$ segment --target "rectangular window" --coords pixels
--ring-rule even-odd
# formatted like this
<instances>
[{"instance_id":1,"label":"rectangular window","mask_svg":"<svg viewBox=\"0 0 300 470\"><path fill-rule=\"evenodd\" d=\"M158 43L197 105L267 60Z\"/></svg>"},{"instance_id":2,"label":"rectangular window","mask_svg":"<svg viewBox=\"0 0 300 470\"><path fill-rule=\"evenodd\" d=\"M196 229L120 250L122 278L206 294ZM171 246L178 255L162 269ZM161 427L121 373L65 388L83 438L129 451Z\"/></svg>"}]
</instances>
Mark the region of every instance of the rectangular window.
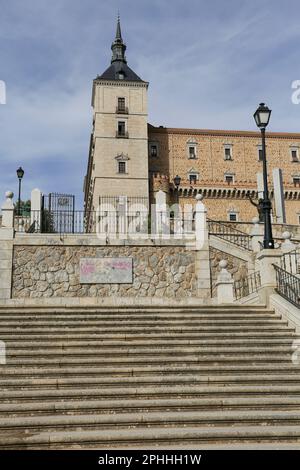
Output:
<instances>
[{"instance_id":1,"label":"rectangular window","mask_svg":"<svg viewBox=\"0 0 300 470\"><path fill-rule=\"evenodd\" d=\"M158 153L157 149L157 145L151 145L150 147L150 151L151 157L157 157Z\"/></svg>"},{"instance_id":2,"label":"rectangular window","mask_svg":"<svg viewBox=\"0 0 300 470\"><path fill-rule=\"evenodd\" d=\"M190 184L195 184L197 181L197 175L195 174L190 174L189 176L189 180Z\"/></svg>"},{"instance_id":3,"label":"rectangular window","mask_svg":"<svg viewBox=\"0 0 300 470\"><path fill-rule=\"evenodd\" d=\"M224 152L224 156L225 160L231 160L232 158L232 156L231 147L225 147Z\"/></svg>"},{"instance_id":4,"label":"rectangular window","mask_svg":"<svg viewBox=\"0 0 300 470\"><path fill-rule=\"evenodd\" d=\"M238 221L237 220L237 214L235 213L229 213L229 221L234 222Z\"/></svg>"},{"instance_id":5,"label":"rectangular window","mask_svg":"<svg viewBox=\"0 0 300 470\"><path fill-rule=\"evenodd\" d=\"M293 177L293 183L295 187L300 187L300 176L298 177Z\"/></svg>"},{"instance_id":6,"label":"rectangular window","mask_svg":"<svg viewBox=\"0 0 300 470\"><path fill-rule=\"evenodd\" d=\"M291 152L291 158L293 162L298 162L298 150L296 149L292 149Z\"/></svg>"},{"instance_id":7,"label":"rectangular window","mask_svg":"<svg viewBox=\"0 0 300 470\"><path fill-rule=\"evenodd\" d=\"M119 97L118 100L118 109L117 107L118 112L125 112L126 108L125 107L125 98L121 97Z\"/></svg>"},{"instance_id":8,"label":"rectangular window","mask_svg":"<svg viewBox=\"0 0 300 470\"><path fill-rule=\"evenodd\" d=\"M194 146L190 146L189 149L189 158L191 159L195 159L196 157L196 150Z\"/></svg>"},{"instance_id":9,"label":"rectangular window","mask_svg":"<svg viewBox=\"0 0 300 470\"><path fill-rule=\"evenodd\" d=\"M125 125L125 121L118 121L118 136L125 136L125 129L126 129Z\"/></svg>"},{"instance_id":10,"label":"rectangular window","mask_svg":"<svg viewBox=\"0 0 300 470\"><path fill-rule=\"evenodd\" d=\"M233 183L234 182L234 178L233 175L225 175L225 182L229 184Z\"/></svg>"},{"instance_id":11,"label":"rectangular window","mask_svg":"<svg viewBox=\"0 0 300 470\"><path fill-rule=\"evenodd\" d=\"M126 172L126 162L118 162L118 172L122 174L125 174Z\"/></svg>"},{"instance_id":12,"label":"rectangular window","mask_svg":"<svg viewBox=\"0 0 300 470\"><path fill-rule=\"evenodd\" d=\"M262 161L263 159L263 152L261 148L259 148L258 151L258 157L259 161Z\"/></svg>"}]
</instances>

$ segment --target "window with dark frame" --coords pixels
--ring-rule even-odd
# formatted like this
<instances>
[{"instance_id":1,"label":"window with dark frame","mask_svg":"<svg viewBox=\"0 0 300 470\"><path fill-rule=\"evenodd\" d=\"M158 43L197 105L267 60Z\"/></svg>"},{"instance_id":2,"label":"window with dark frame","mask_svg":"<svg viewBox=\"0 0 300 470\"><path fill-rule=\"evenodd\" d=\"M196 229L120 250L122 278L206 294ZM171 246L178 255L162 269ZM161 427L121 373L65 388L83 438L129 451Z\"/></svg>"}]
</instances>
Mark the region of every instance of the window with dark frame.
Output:
<instances>
[{"instance_id":1,"label":"window with dark frame","mask_svg":"<svg viewBox=\"0 0 300 470\"><path fill-rule=\"evenodd\" d=\"M118 121L118 135L121 136L125 136L125 121Z\"/></svg>"},{"instance_id":2,"label":"window with dark frame","mask_svg":"<svg viewBox=\"0 0 300 470\"><path fill-rule=\"evenodd\" d=\"M118 162L118 172L122 174L125 174L126 172L126 162Z\"/></svg>"},{"instance_id":3,"label":"window with dark frame","mask_svg":"<svg viewBox=\"0 0 300 470\"><path fill-rule=\"evenodd\" d=\"M189 180L190 184L195 184L197 181L197 175L195 174L190 174L189 176Z\"/></svg>"},{"instance_id":4,"label":"window with dark frame","mask_svg":"<svg viewBox=\"0 0 300 470\"><path fill-rule=\"evenodd\" d=\"M296 149L292 149L291 152L291 157L293 162L297 162L299 161L298 158L298 150Z\"/></svg>"},{"instance_id":5,"label":"window with dark frame","mask_svg":"<svg viewBox=\"0 0 300 470\"><path fill-rule=\"evenodd\" d=\"M231 148L229 147L225 147L224 153L225 157L225 160L230 160L232 159L232 155Z\"/></svg>"},{"instance_id":6,"label":"window with dark frame","mask_svg":"<svg viewBox=\"0 0 300 470\"><path fill-rule=\"evenodd\" d=\"M118 99L118 111L121 112L125 112L125 99L126 98L120 97Z\"/></svg>"},{"instance_id":7,"label":"window with dark frame","mask_svg":"<svg viewBox=\"0 0 300 470\"><path fill-rule=\"evenodd\" d=\"M229 184L233 183L234 181L233 175L225 175L225 182Z\"/></svg>"},{"instance_id":8,"label":"window with dark frame","mask_svg":"<svg viewBox=\"0 0 300 470\"><path fill-rule=\"evenodd\" d=\"M158 153L157 149L157 145L154 144L150 146L150 155L153 157L157 157Z\"/></svg>"},{"instance_id":9,"label":"window with dark frame","mask_svg":"<svg viewBox=\"0 0 300 470\"><path fill-rule=\"evenodd\" d=\"M194 146L189 146L189 158L191 159L195 159L196 157L196 150Z\"/></svg>"},{"instance_id":10,"label":"window with dark frame","mask_svg":"<svg viewBox=\"0 0 300 470\"><path fill-rule=\"evenodd\" d=\"M295 187L300 187L300 176L296 176L298 177L293 177L293 183Z\"/></svg>"},{"instance_id":11,"label":"window with dark frame","mask_svg":"<svg viewBox=\"0 0 300 470\"><path fill-rule=\"evenodd\" d=\"M229 213L229 221L233 222L237 221L237 214L235 213Z\"/></svg>"},{"instance_id":12,"label":"window with dark frame","mask_svg":"<svg viewBox=\"0 0 300 470\"><path fill-rule=\"evenodd\" d=\"M259 161L262 161L263 159L263 151L260 147L258 150L258 157Z\"/></svg>"}]
</instances>

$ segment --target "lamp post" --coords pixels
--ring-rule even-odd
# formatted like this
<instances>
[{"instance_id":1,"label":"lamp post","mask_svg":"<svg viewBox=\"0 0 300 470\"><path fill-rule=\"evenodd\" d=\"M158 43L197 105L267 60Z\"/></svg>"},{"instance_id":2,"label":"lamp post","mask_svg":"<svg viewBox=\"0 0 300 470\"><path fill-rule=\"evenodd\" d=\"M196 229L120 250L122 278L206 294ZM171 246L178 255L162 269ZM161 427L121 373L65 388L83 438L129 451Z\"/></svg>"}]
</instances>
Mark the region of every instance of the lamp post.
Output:
<instances>
[{"instance_id":1,"label":"lamp post","mask_svg":"<svg viewBox=\"0 0 300 470\"><path fill-rule=\"evenodd\" d=\"M180 185L181 181L181 177L178 175L177 174L174 178L174 184L176 189L177 197L177 204L179 201L179 196L178 189Z\"/></svg>"},{"instance_id":2,"label":"lamp post","mask_svg":"<svg viewBox=\"0 0 300 470\"><path fill-rule=\"evenodd\" d=\"M20 217L21 213L21 182L24 175L24 169L23 171L22 167L19 167L16 172L19 180L19 186L18 203L18 214Z\"/></svg>"},{"instance_id":3,"label":"lamp post","mask_svg":"<svg viewBox=\"0 0 300 470\"><path fill-rule=\"evenodd\" d=\"M257 126L260 128L262 137L262 151L263 173L264 190L263 194L262 209L264 221L264 236L263 245L264 249L274 249L274 240L272 235L271 212L271 202L269 197L267 167L266 152L265 135L265 131L270 119L271 111L264 103L260 103L259 107L254 114L254 118Z\"/></svg>"}]
</instances>

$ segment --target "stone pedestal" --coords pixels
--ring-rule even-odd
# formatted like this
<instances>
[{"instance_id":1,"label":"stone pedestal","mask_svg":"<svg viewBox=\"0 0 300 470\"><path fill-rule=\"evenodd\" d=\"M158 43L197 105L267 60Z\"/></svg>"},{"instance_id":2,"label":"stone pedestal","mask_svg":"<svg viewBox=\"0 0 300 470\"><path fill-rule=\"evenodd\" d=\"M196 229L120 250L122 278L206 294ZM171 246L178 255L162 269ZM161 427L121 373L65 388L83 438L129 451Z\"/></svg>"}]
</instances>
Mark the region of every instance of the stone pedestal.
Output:
<instances>
[{"instance_id":1,"label":"stone pedestal","mask_svg":"<svg viewBox=\"0 0 300 470\"><path fill-rule=\"evenodd\" d=\"M276 279L276 272L273 264L279 265L280 258L282 255L282 251L278 249L264 249L257 255L257 259L261 280L261 286L258 292L261 302L267 305L269 304L269 298L271 294L275 293L275 289L277 284Z\"/></svg>"},{"instance_id":2,"label":"stone pedestal","mask_svg":"<svg viewBox=\"0 0 300 470\"><path fill-rule=\"evenodd\" d=\"M234 302L233 287L233 279L231 274L227 270L227 260L221 260L219 264L221 270L218 276L216 284L217 294L217 301L219 305L224 304L231 304Z\"/></svg>"},{"instance_id":3,"label":"stone pedestal","mask_svg":"<svg viewBox=\"0 0 300 470\"><path fill-rule=\"evenodd\" d=\"M14 230L14 216L13 193L9 191L5 193L6 199L1 208L2 210L2 225L0 229L0 301L4 299L9 299L11 296L12 263L13 246Z\"/></svg>"}]
</instances>

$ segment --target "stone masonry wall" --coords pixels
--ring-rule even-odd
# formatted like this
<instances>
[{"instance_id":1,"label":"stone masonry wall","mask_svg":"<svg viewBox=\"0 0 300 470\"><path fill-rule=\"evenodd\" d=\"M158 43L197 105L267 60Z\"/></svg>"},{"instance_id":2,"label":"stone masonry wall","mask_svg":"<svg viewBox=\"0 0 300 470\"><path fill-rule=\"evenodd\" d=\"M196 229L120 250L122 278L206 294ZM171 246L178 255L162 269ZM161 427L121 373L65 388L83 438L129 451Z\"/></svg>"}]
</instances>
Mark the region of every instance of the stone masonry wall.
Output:
<instances>
[{"instance_id":1,"label":"stone masonry wall","mask_svg":"<svg viewBox=\"0 0 300 470\"><path fill-rule=\"evenodd\" d=\"M109 297L113 296L122 297L154 297L185 298L197 295L197 280L195 270L195 253L188 251L183 247L122 246L39 246L22 245L14 247L13 262L13 281L12 298L65 297ZM79 275L79 260L86 257L133 257L133 284L80 284Z\"/></svg>"}]
</instances>

